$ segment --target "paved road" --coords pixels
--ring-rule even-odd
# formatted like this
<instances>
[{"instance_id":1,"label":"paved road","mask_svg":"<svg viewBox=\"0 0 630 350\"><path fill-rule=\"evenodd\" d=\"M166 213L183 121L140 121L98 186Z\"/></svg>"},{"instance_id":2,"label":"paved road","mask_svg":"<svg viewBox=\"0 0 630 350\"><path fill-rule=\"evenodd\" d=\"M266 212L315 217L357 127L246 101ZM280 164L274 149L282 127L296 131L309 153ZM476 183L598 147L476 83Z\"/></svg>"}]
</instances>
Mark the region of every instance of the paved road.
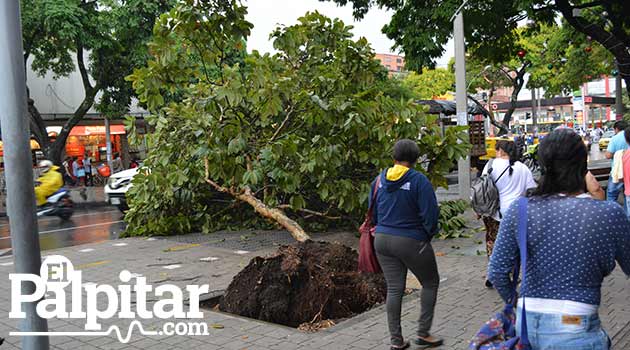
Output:
<instances>
[{"instance_id":1,"label":"paved road","mask_svg":"<svg viewBox=\"0 0 630 350\"><path fill-rule=\"evenodd\" d=\"M54 249L82 244L102 241L110 239L117 238L120 232L124 230L124 225L120 211L113 207L105 206L94 208L76 210L71 220L63 221L56 217L43 217L38 220L41 249L43 250ZM11 243L8 218L0 218L0 249L4 250L4 254L8 254Z\"/></svg>"},{"instance_id":2,"label":"paved road","mask_svg":"<svg viewBox=\"0 0 630 350\"><path fill-rule=\"evenodd\" d=\"M600 151L598 143L591 146L591 151L589 155L589 161L592 162L597 161L606 160L605 153L606 152Z\"/></svg>"},{"instance_id":3,"label":"paved road","mask_svg":"<svg viewBox=\"0 0 630 350\"><path fill-rule=\"evenodd\" d=\"M161 238L133 238L58 249L53 252L68 257L77 269L81 270L84 283L108 284L115 287L123 284L118 277L121 270L127 269L137 276L145 277L148 284L155 286L167 283L179 286L208 284L213 296L220 294L228 285L234 276L255 256L265 255L276 250L275 244L292 240L287 232L250 231L237 233L216 233L212 235L191 235ZM203 319L195 320L210 325L207 336L171 336L142 333L131 325L133 319L122 319L117 316L100 320L105 331L116 325L125 336L131 328L129 343L120 342L116 334L84 336L51 336L51 349L112 350L130 349L175 350L203 349L294 350L373 350L386 349L389 342L384 305L317 333L306 333L287 327L203 309ZM482 286L488 259L470 251L478 248L483 233L476 230L481 222L467 220L475 237L471 239L434 240L441 279L440 289L432 331L445 339L445 345L437 349L450 350L467 349L471 337L492 314L503 306L497 292ZM630 334L629 281L618 269L604 281L600 313L605 328L613 340L613 349L629 349ZM419 310L417 294L405 298L402 315L403 334L409 339L413 339ZM7 338L1 349L19 349L21 338L7 334L17 329L17 319L0 319L0 336ZM54 319L47 321L51 332L85 331L85 319ZM352 232L329 232L313 236L317 240L338 241L356 248L359 241ZM0 290L10 290L8 274L14 270L9 257L0 258ZM155 318L138 320L146 330L160 331L166 322L178 322L182 320L162 320ZM6 316L10 307L10 292L0 293L0 309ZM156 300L151 296L147 310L152 310ZM131 311L137 311L136 303L131 304ZM417 282L408 287L420 288ZM83 294L82 301L84 306L87 295ZM469 211L467 218L475 217Z\"/></svg>"}]
</instances>

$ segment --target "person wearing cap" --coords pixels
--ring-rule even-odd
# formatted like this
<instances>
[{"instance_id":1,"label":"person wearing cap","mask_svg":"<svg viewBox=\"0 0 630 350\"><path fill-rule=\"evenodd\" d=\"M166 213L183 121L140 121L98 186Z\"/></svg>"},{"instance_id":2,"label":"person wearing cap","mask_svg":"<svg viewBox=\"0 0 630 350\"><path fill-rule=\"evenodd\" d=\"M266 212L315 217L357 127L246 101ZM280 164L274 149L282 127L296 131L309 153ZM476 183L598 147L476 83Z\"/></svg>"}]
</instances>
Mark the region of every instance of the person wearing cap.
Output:
<instances>
[{"instance_id":1,"label":"person wearing cap","mask_svg":"<svg viewBox=\"0 0 630 350\"><path fill-rule=\"evenodd\" d=\"M50 160L43 160L38 163L38 167L42 170L41 176L37 180L38 184L35 188L35 194L38 207L45 204L48 197L58 191L63 185L63 178L60 172L58 171L59 167L55 166Z\"/></svg>"}]
</instances>

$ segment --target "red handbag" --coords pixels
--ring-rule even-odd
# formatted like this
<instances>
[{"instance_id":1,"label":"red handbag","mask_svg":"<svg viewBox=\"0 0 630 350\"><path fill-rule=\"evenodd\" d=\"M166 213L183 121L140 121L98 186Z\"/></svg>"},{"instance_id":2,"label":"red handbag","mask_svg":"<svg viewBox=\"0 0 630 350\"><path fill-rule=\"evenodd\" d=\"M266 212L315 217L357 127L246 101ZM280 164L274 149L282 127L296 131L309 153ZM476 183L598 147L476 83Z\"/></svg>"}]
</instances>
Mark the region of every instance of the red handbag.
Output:
<instances>
[{"instance_id":1,"label":"red handbag","mask_svg":"<svg viewBox=\"0 0 630 350\"><path fill-rule=\"evenodd\" d=\"M372 224L373 210L376 200L376 196L380 183L380 177L378 175L373 192L371 203L363 223L359 228L360 236L358 266L358 270L362 272L378 273L383 272L378 261L374 248L374 235L376 227Z\"/></svg>"}]
</instances>

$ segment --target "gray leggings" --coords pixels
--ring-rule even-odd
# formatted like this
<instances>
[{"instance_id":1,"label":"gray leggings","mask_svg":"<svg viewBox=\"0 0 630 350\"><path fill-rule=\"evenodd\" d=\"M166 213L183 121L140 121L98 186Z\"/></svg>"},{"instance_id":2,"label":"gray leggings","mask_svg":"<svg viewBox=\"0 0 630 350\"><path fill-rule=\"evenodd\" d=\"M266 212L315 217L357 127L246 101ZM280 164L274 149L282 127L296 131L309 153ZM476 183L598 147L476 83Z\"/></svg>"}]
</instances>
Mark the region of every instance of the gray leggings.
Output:
<instances>
[{"instance_id":1,"label":"gray leggings","mask_svg":"<svg viewBox=\"0 0 630 350\"><path fill-rule=\"evenodd\" d=\"M401 345L403 340L401 328L401 305L406 283L407 270L411 270L422 285L422 290L420 295L421 309L417 334L422 337L428 336L432 324L440 279L433 249L429 241L421 241L405 237L386 234L376 233L374 244L378 259L383 270L387 284L387 298L386 305L389 328L391 339L393 345Z\"/></svg>"}]
</instances>

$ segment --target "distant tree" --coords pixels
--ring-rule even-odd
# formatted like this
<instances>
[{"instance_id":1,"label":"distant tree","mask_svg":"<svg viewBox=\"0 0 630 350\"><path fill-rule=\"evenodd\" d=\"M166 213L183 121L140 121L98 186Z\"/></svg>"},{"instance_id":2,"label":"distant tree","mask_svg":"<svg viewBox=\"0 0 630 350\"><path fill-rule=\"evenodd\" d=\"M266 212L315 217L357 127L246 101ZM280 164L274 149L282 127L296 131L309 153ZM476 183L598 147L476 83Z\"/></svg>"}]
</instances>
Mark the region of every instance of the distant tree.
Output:
<instances>
[{"instance_id":1,"label":"distant tree","mask_svg":"<svg viewBox=\"0 0 630 350\"><path fill-rule=\"evenodd\" d=\"M438 96L443 95L450 91L454 91L455 78L453 72L443 68L439 68L435 69L426 69L420 74L413 72L410 73L401 80L403 85L411 90L418 99L432 99Z\"/></svg>"},{"instance_id":2,"label":"distant tree","mask_svg":"<svg viewBox=\"0 0 630 350\"><path fill-rule=\"evenodd\" d=\"M65 77L78 69L85 94L83 100L63 127L53 143L49 141L44 122L36 105L29 93L28 102L29 119L32 133L41 146L47 157L56 163L60 163L67 138L72 128L78 124L93 106L107 117L118 116L128 111L134 92L131 88L131 84L123 79L136 67L144 65L148 56L146 45L152 34L153 25L158 16L171 8L176 0L21 0L21 4L24 56L25 64L32 58L31 68L41 77L51 71L55 78ZM101 97L96 99L100 91Z\"/></svg>"},{"instance_id":3,"label":"distant tree","mask_svg":"<svg viewBox=\"0 0 630 350\"><path fill-rule=\"evenodd\" d=\"M496 63L478 56L470 56L467 60L467 81L472 89L485 89L489 91L489 101L494 95L494 91L499 87L511 87L510 106L504 115L500 124L495 121L493 113L488 111L491 120L495 126L499 127L501 135L508 132L511 119L516 107L517 97L523 88L543 88L547 97L570 93L585 83L594 79L612 70L612 59L609 53L595 42L588 40L586 36L576 31L568 25L562 26L555 24L535 27L525 27L515 30L517 44L520 49L514 57L507 61Z\"/></svg>"},{"instance_id":4,"label":"distant tree","mask_svg":"<svg viewBox=\"0 0 630 350\"><path fill-rule=\"evenodd\" d=\"M619 62L619 71L626 83L627 92L630 96L630 15L630 1L624 0L518 0L514 1L496 0L470 0L465 7L464 16L465 36L471 55L490 62L497 63L510 61L521 48L516 30L521 23L528 21L535 27L542 25L553 25L559 16L577 31L597 42ZM410 69L419 71L424 67L433 67L436 59L444 54L446 44L452 36L451 17L461 4L462 0L417 0L411 1L389 0L321 0L335 2L342 5L352 3L355 17L362 18L372 6L378 6L394 11L390 23L384 26L383 31L405 54L406 65Z\"/></svg>"}]
</instances>

